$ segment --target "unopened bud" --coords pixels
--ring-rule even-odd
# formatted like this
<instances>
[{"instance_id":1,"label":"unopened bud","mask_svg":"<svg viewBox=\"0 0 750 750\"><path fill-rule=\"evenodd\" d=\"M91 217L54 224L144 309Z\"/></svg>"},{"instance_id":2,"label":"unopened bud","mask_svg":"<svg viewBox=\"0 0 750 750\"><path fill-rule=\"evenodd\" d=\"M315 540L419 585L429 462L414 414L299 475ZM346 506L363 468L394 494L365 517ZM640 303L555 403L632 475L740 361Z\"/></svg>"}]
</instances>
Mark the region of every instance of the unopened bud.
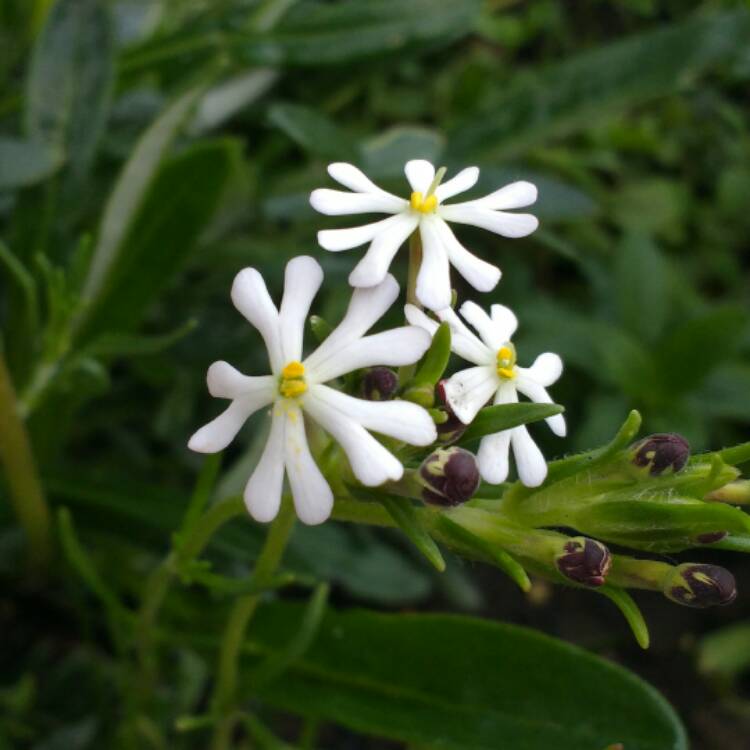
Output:
<instances>
[{"instance_id":1,"label":"unopened bud","mask_svg":"<svg viewBox=\"0 0 750 750\"><path fill-rule=\"evenodd\" d=\"M437 398L442 405L443 410L448 417L440 423L436 424L439 442L450 443L456 441L466 431L467 427L454 413L447 400L445 392L445 380L441 380L435 387L435 391Z\"/></svg>"},{"instance_id":2,"label":"unopened bud","mask_svg":"<svg viewBox=\"0 0 750 750\"><path fill-rule=\"evenodd\" d=\"M611 553L604 544L586 537L573 537L564 544L564 552L556 558L556 566L563 575L577 583L588 586L597 587L604 584L612 563Z\"/></svg>"},{"instance_id":3,"label":"unopened bud","mask_svg":"<svg viewBox=\"0 0 750 750\"><path fill-rule=\"evenodd\" d=\"M381 401L390 400L395 394L398 388L398 376L394 371L386 367L375 367L368 370L362 378L361 385L361 393L363 398L374 401Z\"/></svg>"},{"instance_id":4,"label":"unopened bud","mask_svg":"<svg viewBox=\"0 0 750 750\"><path fill-rule=\"evenodd\" d=\"M456 446L437 449L424 460L418 473L422 489L421 496L426 503L443 506L456 506L469 500L477 490L480 482L479 470L475 455Z\"/></svg>"},{"instance_id":5,"label":"unopened bud","mask_svg":"<svg viewBox=\"0 0 750 750\"><path fill-rule=\"evenodd\" d=\"M655 477L667 473L675 473L680 471L685 465L690 455L690 447L687 441L681 436L675 433L662 433L649 436L631 446L632 464L640 469L648 469L648 473Z\"/></svg>"},{"instance_id":6,"label":"unopened bud","mask_svg":"<svg viewBox=\"0 0 750 750\"><path fill-rule=\"evenodd\" d=\"M673 568L663 585L663 592L669 599L683 605L696 608L702 608L732 604L737 595L735 579L729 571L721 567L708 564L698 564L686 563Z\"/></svg>"}]
</instances>

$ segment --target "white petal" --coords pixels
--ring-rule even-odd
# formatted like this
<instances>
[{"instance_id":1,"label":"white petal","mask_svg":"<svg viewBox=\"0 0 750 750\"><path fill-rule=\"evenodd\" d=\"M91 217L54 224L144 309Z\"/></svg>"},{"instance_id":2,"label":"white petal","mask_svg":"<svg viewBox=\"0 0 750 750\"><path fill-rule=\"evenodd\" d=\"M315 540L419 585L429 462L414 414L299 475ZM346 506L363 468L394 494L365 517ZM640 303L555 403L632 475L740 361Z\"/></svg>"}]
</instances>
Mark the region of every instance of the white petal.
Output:
<instances>
[{"instance_id":1,"label":"white petal","mask_svg":"<svg viewBox=\"0 0 750 750\"><path fill-rule=\"evenodd\" d=\"M278 313L276 307L271 299L264 281L259 272L253 268L245 268L237 274L234 280L231 292L232 301L240 313L261 333L267 349L272 371L277 372L283 366Z\"/></svg>"},{"instance_id":2,"label":"white petal","mask_svg":"<svg viewBox=\"0 0 750 750\"><path fill-rule=\"evenodd\" d=\"M370 287L382 282L387 273L393 258L402 245L415 229L419 221L417 217L409 213L402 213L390 218L396 220L389 228L375 237L366 254L353 270L348 279L350 285L357 287Z\"/></svg>"},{"instance_id":3,"label":"white petal","mask_svg":"<svg viewBox=\"0 0 750 750\"><path fill-rule=\"evenodd\" d=\"M302 412L299 408L289 408L286 416L285 457L284 462L297 515L303 523L310 525L320 524L330 516L334 500L331 488L311 455L307 439Z\"/></svg>"},{"instance_id":4,"label":"white petal","mask_svg":"<svg viewBox=\"0 0 750 750\"><path fill-rule=\"evenodd\" d=\"M531 378L541 385L546 387L551 385L559 379L563 370L563 363L561 359L557 354L547 352L538 356L529 369L519 368Z\"/></svg>"},{"instance_id":5,"label":"white petal","mask_svg":"<svg viewBox=\"0 0 750 750\"><path fill-rule=\"evenodd\" d=\"M406 163L404 171L411 187L413 191L421 192L425 196L435 176L435 170L433 165L429 162L425 160L412 160Z\"/></svg>"},{"instance_id":6,"label":"white petal","mask_svg":"<svg viewBox=\"0 0 750 750\"><path fill-rule=\"evenodd\" d=\"M317 400L328 408L343 414L352 419L366 429L418 446L428 445L437 439L436 427L429 413L422 407L410 402L399 400L377 402L356 398L324 385L316 385L311 390Z\"/></svg>"},{"instance_id":7,"label":"white petal","mask_svg":"<svg viewBox=\"0 0 750 750\"><path fill-rule=\"evenodd\" d=\"M246 376L225 361L217 361L210 366L207 373L207 382L209 393L215 397L233 399L242 396L256 394L266 394L270 403L273 397L275 380L274 376Z\"/></svg>"},{"instance_id":8,"label":"white petal","mask_svg":"<svg viewBox=\"0 0 750 750\"><path fill-rule=\"evenodd\" d=\"M397 299L399 292L399 286L394 277L389 274L382 283L372 287L355 289L345 316L341 322L312 354L303 363L312 372L330 357L335 356L340 349L366 333L385 313Z\"/></svg>"},{"instance_id":9,"label":"white petal","mask_svg":"<svg viewBox=\"0 0 750 750\"><path fill-rule=\"evenodd\" d=\"M400 221L402 213L371 223L357 227L319 231L317 236L320 246L329 251L340 251L354 248L372 241L376 237L385 232Z\"/></svg>"},{"instance_id":10,"label":"white petal","mask_svg":"<svg viewBox=\"0 0 750 750\"><path fill-rule=\"evenodd\" d=\"M498 336L503 343L510 341L518 327L518 319L511 309L503 305L497 304L491 305L491 317Z\"/></svg>"},{"instance_id":11,"label":"white petal","mask_svg":"<svg viewBox=\"0 0 750 750\"><path fill-rule=\"evenodd\" d=\"M446 398L457 417L465 424L469 424L480 410L498 389L500 382L494 368L490 366L478 366L461 371L451 376L445 386Z\"/></svg>"},{"instance_id":12,"label":"white petal","mask_svg":"<svg viewBox=\"0 0 750 750\"><path fill-rule=\"evenodd\" d=\"M284 292L279 314L282 355L284 362L299 361L302 357L304 326L313 299L317 293L323 280L323 271L319 263L310 256L297 256L288 262L285 271Z\"/></svg>"},{"instance_id":13,"label":"white petal","mask_svg":"<svg viewBox=\"0 0 750 750\"><path fill-rule=\"evenodd\" d=\"M445 221L438 217L436 225L443 243L446 248L450 262L470 285L479 291L488 292L495 288L501 277L500 269L489 263L480 259L468 251L457 239Z\"/></svg>"},{"instance_id":14,"label":"white petal","mask_svg":"<svg viewBox=\"0 0 750 750\"><path fill-rule=\"evenodd\" d=\"M500 432L485 436L481 439L477 457L480 473L484 480L492 484L498 484L506 480L509 472L509 454L511 434L511 430L505 430Z\"/></svg>"},{"instance_id":15,"label":"white petal","mask_svg":"<svg viewBox=\"0 0 750 750\"><path fill-rule=\"evenodd\" d=\"M436 188L435 193L437 200L441 202L470 189L475 185L479 177L479 167L472 166L462 170L451 179L441 184Z\"/></svg>"},{"instance_id":16,"label":"white petal","mask_svg":"<svg viewBox=\"0 0 750 750\"><path fill-rule=\"evenodd\" d=\"M506 237L515 238L527 236L537 229L539 223L537 218L530 214L517 214L495 211L489 209L468 204L458 204L454 205L441 207L440 212L441 216L448 221L471 225L488 230Z\"/></svg>"},{"instance_id":17,"label":"white petal","mask_svg":"<svg viewBox=\"0 0 750 750\"><path fill-rule=\"evenodd\" d=\"M542 484L547 475L547 465L543 455L538 447L529 434L525 426L520 426L511 429L511 441L517 470L521 482L528 487L535 487Z\"/></svg>"},{"instance_id":18,"label":"white petal","mask_svg":"<svg viewBox=\"0 0 750 750\"><path fill-rule=\"evenodd\" d=\"M366 486L376 486L390 480L399 480L403 474L403 468L400 462L380 443L352 418L319 398L319 392L326 386L313 386L305 396L304 405L305 411L338 442L346 454L355 475L359 481Z\"/></svg>"},{"instance_id":19,"label":"white petal","mask_svg":"<svg viewBox=\"0 0 750 750\"><path fill-rule=\"evenodd\" d=\"M496 351L490 348L466 326L451 307L439 311L437 315L440 320L449 323L452 333L452 350L464 359L478 365L495 365L496 357Z\"/></svg>"},{"instance_id":20,"label":"white petal","mask_svg":"<svg viewBox=\"0 0 750 750\"><path fill-rule=\"evenodd\" d=\"M345 374L361 368L379 365L390 366L402 366L412 364L418 361L430 345L431 337L424 329L414 326L406 326L357 339L337 351L335 357L331 357L311 371L308 379L323 383Z\"/></svg>"},{"instance_id":21,"label":"white petal","mask_svg":"<svg viewBox=\"0 0 750 750\"><path fill-rule=\"evenodd\" d=\"M328 173L333 179L345 187L356 192L367 193L381 193L385 192L369 179L360 169L349 163L337 162L329 165L327 169Z\"/></svg>"},{"instance_id":22,"label":"white petal","mask_svg":"<svg viewBox=\"0 0 750 750\"><path fill-rule=\"evenodd\" d=\"M409 204L403 199L384 193L356 193L339 191L328 189L315 189L310 196L310 203L315 210L327 215L343 215L363 213L397 213L407 208Z\"/></svg>"},{"instance_id":23,"label":"white petal","mask_svg":"<svg viewBox=\"0 0 750 750\"><path fill-rule=\"evenodd\" d=\"M278 513L281 501L284 471L284 447L287 419L284 405L278 403L274 408L270 432L262 455L246 486L244 493L244 500L249 513L258 522L269 522L275 518Z\"/></svg>"},{"instance_id":24,"label":"white petal","mask_svg":"<svg viewBox=\"0 0 750 750\"><path fill-rule=\"evenodd\" d=\"M519 367L519 372L516 384L517 389L535 403L554 403L551 397L543 386L528 375L529 371ZM561 437L566 436L566 424L562 413L545 419L553 433Z\"/></svg>"},{"instance_id":25,"label":"white petal","mask_svg":"<svg viewBox=\"0 0 750 750\"><path fill-rule=\"evenodd\" d=\"M410 324L421 328L433 336L439 326L439 323L425 314L421 309L411 304L406 304L404 308L405 317Z\"/></svg>"},{"instance_id":26,"label":"white petal","mask_svg":"<svg viewBox=\"0 0 750 750\"><path fill-rule=\"evenodd\" d=\"M508 340L500 335L498 328L488 314L478 305L472 301L467 301L461 306L460 311L461 315L477 330L483 341L493 352L497 352Z\"/></svg>"},{"instance_id":27,"label":"white petal","mask_svg":"<svg viewBox=\"0 0 750 750\"><path fill-rule=\"evenodd\" d=\"M253 408L253 402L239 399L232 402L220 415L193 434L188 443L189 449L201 453L216 453L227 447L232 441L249 416L261 406L259 404Z\"/></svg>"},{"instance_id":28,"label":"white petal","mask_svg":"<svg viewBox=\"0 0 750 750\"><path fill-rule=\"evenodd\" d=\"M533 204L537 199L538 192L536 186L526 181L517 181L506 186L496 191L473 202L475 205L495 210L506 210L519 208L528 206Z\"/></svg>"},{"instance_id":29,"label":"white petal","mask_svg":"<svg viewBox=\"0 0 750 750\"><path fill-rule=\"evenodd\" d=\"M451 298L450 270L447 252L437 231L435 217L425 216L420 223L420 231L423 248L423 255L421 265L417 276L416 295L420 303L431 310L441 310L450 306Z\"/></svg>"}]
</instances>

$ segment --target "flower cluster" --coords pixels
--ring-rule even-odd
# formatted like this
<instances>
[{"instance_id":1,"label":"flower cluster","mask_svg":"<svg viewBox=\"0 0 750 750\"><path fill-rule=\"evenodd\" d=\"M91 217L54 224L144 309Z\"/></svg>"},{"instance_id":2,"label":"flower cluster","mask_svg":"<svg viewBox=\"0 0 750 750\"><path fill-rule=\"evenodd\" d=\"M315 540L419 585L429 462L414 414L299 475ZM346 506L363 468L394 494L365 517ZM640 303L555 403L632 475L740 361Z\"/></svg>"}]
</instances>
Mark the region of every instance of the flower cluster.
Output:
<instances>
[{"instance_id":1,"label":"flower cluster","mask_svg":"<svg viewBox=\"0 0 750 750\"><path fill-rule=\"evenodd\" d=\"M268 353L270 375L249 378L223 360L208 368L208 391L214 396L231 400L224 412L191 436L189 448L209 454L226 448L252 413L270 407L271 427L265 448L243 494L250 514L258 521L271 521L278 513L286 474L298 517L307 524L321 523L331 515L334 493L311 450L307 432L317 424L344 453L354 479L366 488L400 480L405 469L393 449L399 445L428 446L439 440L436 425L426 407L410 401L408 390L389 366L414 366L427 350L441 320L450 324L453 351L476 366L457 372L443 384L449 413L467 426L491 399L496 405L517 402L519 392L538 403L552 403L545 389L559 377L563 368L558 355L542 354L529 369L518 366L512 338L518 323L509 308L493 304L489 317L476 303L466 301L460 312L480 335L473 334L451 308L450 264L478 291L493 290L500 278L500 269L470 253L456 237L447 222L481 227L506 237L524 237L539 226L534 215L509 212L536 202L537 189L529 182L516 182L481 198L458 203L445 202L475 186L480 170L470 166L443 183L444 171L423 160L409 160L404 169L412 193L405 199L380 189L352 164L331 163L328 174L351 192L321 189L311 192L311 206L328 215L387 213L388 218L355 228L322 230L317 236L321 247L336 252L369 243L369 249L348 278L354 290L345 318L310 355L303 357L303 328L313 300L324 278L321 268L312 257L297 257L287 265L283 298L277 310L257 269L246 268L236 276L231 295L235 307L261 333ZM483 437L477 458L483 480L497 484L507 479L509 450L512 445L520 480L530 486L540 485L546 475L546 462L523 424ZM408 239L419 246L419 267L413 280L414 296L405 311L409 325L375 334L365 335L396 301L400 287L387 271L397 251ZM335 385L338 379L358 372L360 398ZM557 435L565 435L565 420L559 414L546 420ZM370 432L391 438L390 449ZM427 307L437 318L428 317L416 304Z\"/></svg>"}]
</instances>

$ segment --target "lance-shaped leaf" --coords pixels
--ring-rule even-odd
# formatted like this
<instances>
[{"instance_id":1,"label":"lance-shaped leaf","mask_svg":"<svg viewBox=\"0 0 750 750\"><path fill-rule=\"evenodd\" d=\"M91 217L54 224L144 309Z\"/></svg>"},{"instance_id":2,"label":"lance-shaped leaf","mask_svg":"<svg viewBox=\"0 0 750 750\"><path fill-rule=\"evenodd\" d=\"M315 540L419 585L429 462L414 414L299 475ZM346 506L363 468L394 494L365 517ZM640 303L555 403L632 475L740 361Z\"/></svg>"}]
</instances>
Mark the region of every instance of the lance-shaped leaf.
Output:
<instances>
[{"instance_id":1,"label":"lance-shaped leaf","mask_svg":"<svg viewBox=\"0 0 750 750\"><path fill-rule=\"evenodd\" d=\"M442 323L436 330L429 348L423 357L414 375L406 385L403 394L403 398L420 404L428 408L434 404L434 393L435 385L442 376L447 366L451 351L451 332L448 323Z\"/></svg>"},{"instance_id":2,"label":"lance-shaped leaf","mask_svg":"<svg viewBox=\"0 0 750 750\"><path fill-rule=\"evenodd\" d=\"M484 436L512 428L521 425L539 421L563 412L565 408L556 404L520 403L513 404L503 404L486 407L479 412L471 424L457 442L461 445L468 443Z\"/></svg>"},{"instance_id":3,"label":"lance-shaped leaf","mask_svg":"<svg viewBox=\"0 0 750 750\"><path fill-rule=\"evenodd\" d=\"M650 644L650 635L647 625L639 607L630 595L626 590L612 584L606 584L597 590L597 591L608 598L616 605L623 615L628 623L639 645L644 649L648 649Z\"/></svg>"}]
</instances>

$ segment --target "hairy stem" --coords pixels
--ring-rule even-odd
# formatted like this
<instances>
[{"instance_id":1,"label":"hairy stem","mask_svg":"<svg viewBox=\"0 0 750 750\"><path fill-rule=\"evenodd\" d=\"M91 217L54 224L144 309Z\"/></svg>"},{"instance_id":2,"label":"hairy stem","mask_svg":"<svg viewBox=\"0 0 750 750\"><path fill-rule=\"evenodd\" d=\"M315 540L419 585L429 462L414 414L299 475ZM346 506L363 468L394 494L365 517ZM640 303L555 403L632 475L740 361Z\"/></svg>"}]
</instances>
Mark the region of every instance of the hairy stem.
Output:
<instances>
[{"instance_id":1,"label":"hairy stem","mask_svg":"<svg viewBox=\"0 0 750 750\"><path fill-rule=\"evenodd\" d=\"M0 461L4 466L8 483L11 503L28 540L29 560L32 569L39 571L48 564L53 554L53 545L50 514L38 475L29 437L18 407L16 395L4 357L0 350Z\"/></svg>"}]
</instances>

